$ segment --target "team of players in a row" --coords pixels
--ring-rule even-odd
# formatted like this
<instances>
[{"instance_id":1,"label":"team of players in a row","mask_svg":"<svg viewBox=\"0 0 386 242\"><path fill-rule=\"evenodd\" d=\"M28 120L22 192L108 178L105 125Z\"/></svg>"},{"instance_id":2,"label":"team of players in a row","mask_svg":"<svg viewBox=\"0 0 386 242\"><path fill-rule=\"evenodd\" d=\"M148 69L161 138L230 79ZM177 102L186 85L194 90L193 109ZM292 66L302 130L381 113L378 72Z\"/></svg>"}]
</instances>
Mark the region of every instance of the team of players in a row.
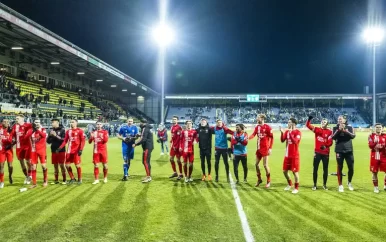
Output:
<instances>
[{"instance_id":1,"label":"team of players in a row","mask_svg":"<svg viewBox=\"0 0 386 242\"><path fill-rule=\"evenodd\" d=\"M223 158L228 182L229 174L227 134L231 134L231 150L233 154L234 174L237 182L239 184L238 167L241 160L244 172L244 182L246 182L248 170L247 165L247 143L257 135L256 163L255 163L257 178L256 188L262 183L260 164L262 159L267 179L266 188L270 188L271 182L268 158L271 153L273 142L273 135L272 128L265 123L266 115L260 114L257 118L257 125L250 137L244 130L244 124L236 124L236 132L223 125L222 120L217 120L215 127L209 127L206 120L202 119L198 128L193 130L191 121L187 121L185 129L178 125L178 116L172 117L170 161L173 171L171 178L181 179L185 173L185 182L192 181L191 175L193 170L194 152L193 146L195 142L199 143L202 174L202 180L212 180L211 173L211 161L212 134L215 138L215 182L219 179L218 175L220 156ZM328 120L322 119L320 127L316 127L311 124L312 116L307 121L306 125L315 135L315 150L313 168L313 190L317 190L317 177L320 160L323 164L323 189L327 190L327 182L330 148L335 140L335 150L337 163L338 191L344 192L342 177L343 164L345 160L348 167L348 190L354 190L351 182L354 174L354 161L352 140L355 136L354 129L347 124L346 116L342 115L338 119L338 123L332 130L328 128ZM291 190L293 183L288 173L292 170L295 180L293 194L299 193L299 172L300 168L299 147L302 132L296 128L297 122L295 118L289 118L287 130L280 128L281 134L280 140L287 145L283 165L283 173L289 185L283 190ZM386 172L386 135L382 133L382 125L378 123L375 127L375 132L370 135L368 143L371 150L370 170L373 175L374 193L379 192L377 175L379 171ZM162 142L166 142L166 130L158 130L158 136ZM208 173L205 172L205 162L208 166ZM383 187L386 191L386 174ZM175 157L178 165L178 174L176 168Z\"/></svg>"},{"instance_id":2,"label":"team of players in a row","mask_svg":"<svg viewBox=\"0 0 386 242\"><path fill-rule=\"evenodd\" d=\"M218 181L218 174L220 155L224 159L227 179L229 182L229 174L227 134L231 135L231 149L233 154L234 172L237 184L239 182L238 167L241 160L244 172L244 182L247 178L247 148L248 140L257 136L256 165L257 180L256 187L262 183L261 172L259 165L262 159L267 179L266 187L270 188L270 169L268 163L268 157L271 153L273 142L273 133L271 127L264 123L266 115L260 114L257 118L257 124L252 135L248 136L242 124L236 124L236 131L231 131L219 119L215 127L209 127L205 119L202 120L198 129L192 129L192 122L187 120L185 130L178 125L178 117L172 118L170 160L173 171L171 178L181 179L185 173L185 182L191 182L194 158L194 143L199 142L201 165L203 172L202 180L211 180L211 166L210 162L212 141L211 136L215 135L215 180ZM42 165L44 180L43 186L47 186L46 141L51 144L52 162L55 168L55 183L59 183L58 177L60 166L64 182L66 182L66 169L70 177L68 183L72 184L76 181L70 164L74 163L78 174L78 184L82 184L81 157L86 138L82 129L77 128L77 120L71 120L71 129L65 131L63 127L59 127L59 119L52 119L52 130L47 134L37 118L33 124L25 123L23 116L17 116L15 125L10 129L8 120L4 119L0 131L1 140L0 147L0 188L4 187L4 162L8 161L10 183L14 182L12 178L13 145L16 145L16 154L26 178L24 183L28 184L32 181L32 188L36 187L36 168L39 159ZM338 166L337 173L340 193L344 191L342 183L342 171L344 159L348 165L348 188L353 191L352 183L354 158L351 140L356 137L353 128L348 125L345 116L339 116L338 125L331 130L327 128L329 122L323 118L320 128L311 125L312 116L305 125L315 133L314 180L313 190L317 189L317 175L319 163L323 161L323 188L327 189L327 182L329 155L330 148L335 140L335 149ZM301 132L296 127L297 121L292 117L288 122L288 130L281 129L281 142L286 142L286 150L283 165L283 171L289 185L284 190L290 190L293 184L288 174L289 170L293 172L295 180L294 188L292 193L299 193L299 172L300 168L299 151L299 145L301 138ZM369 146L371 150L370 170L373 174L374 192L379 193L377 175L378 171L386 172L386 137L382 132L382 125L376 124L374 133L369 136ZM107 152L108 132L102 129L102 123L96 122L96 130L90 135L89 143L94 142L93 155L95 184L99 183L99 163L103 163L104 182L107 182ZM138 135L135 125L136 132L125 134L120 131L120 137L124 145L130 143L131 155L125 158L126 150L124 154L124 180L127 180L128 172L125 168L126 161L133 158L133 148L141 142L134 142ZM149 167L150 163L150 155L144 164L147 174L145 182L151 182ZM179 170L178 175L173 157L176 157ZM205 158L208 164L208 174L205 173ZM132 126L132 119L129 119L128 127ZM159 135L161 141L165 140L163 134ZM67 151L64 147L68 144Z\"/></svg>"}]
</instances>

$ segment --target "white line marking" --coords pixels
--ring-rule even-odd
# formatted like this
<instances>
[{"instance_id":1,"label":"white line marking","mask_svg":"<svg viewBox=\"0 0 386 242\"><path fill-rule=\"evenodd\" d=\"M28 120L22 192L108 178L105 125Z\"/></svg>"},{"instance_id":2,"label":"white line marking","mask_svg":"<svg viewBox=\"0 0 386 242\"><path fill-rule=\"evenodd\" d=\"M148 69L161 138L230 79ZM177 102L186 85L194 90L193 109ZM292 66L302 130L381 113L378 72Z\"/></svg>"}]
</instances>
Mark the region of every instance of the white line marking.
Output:
<instances>
[{"instance_id":1,"label":"white line marking","mask_svg":"<svg viewBox=\"0 0 386 242\"><path fill-rule=\"evenodd\" d=\"M247 242L254 242L255 240L252 234L247 218L243 209L242 203L241 203L238 192L237 191L236 184L235 184L231 175L232 174L229 174L230 182L234 199L235 201L239 217L240 218L243 231L246 241Z\"/></svg>"}]
</instances>

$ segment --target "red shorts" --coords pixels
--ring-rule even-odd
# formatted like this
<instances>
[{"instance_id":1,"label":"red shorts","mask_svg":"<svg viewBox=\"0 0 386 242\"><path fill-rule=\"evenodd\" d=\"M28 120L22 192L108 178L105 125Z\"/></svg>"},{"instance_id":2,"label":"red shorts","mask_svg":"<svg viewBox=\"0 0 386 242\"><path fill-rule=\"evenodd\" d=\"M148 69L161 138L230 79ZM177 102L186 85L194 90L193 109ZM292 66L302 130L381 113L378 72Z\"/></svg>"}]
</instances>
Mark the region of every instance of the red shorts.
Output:
<instances>
[{"instance_id":1,"label":"red shorts","mask_svg":"<svg viewBox=\"0 0 386 242\"><path fill-rule=\"evenodd\" d=\"M30 158L29 152L29 148L18 148L20 149L16 149L16 155L18 160L20 161L21 160L25 160L23 159L29 160Z\"/></svg>"},{"instance_id":2,"label":"red shorts","mask_svg":"<svg viewBox=\"0 0 386 242\"><path fill-rule=\"evenodd\" d=\"M373 172L377 172L381 171L382 172L386 172L386 161L384 160L378 160L374 158L376 157L371 156L370 165L370 171Z\"/></svg>"},{"instance_id":3,"label":"red shorts","mask_svg":"<svg viewBox=\"0 0 386 242\"><path fill-rule=\"evenodd\" d=\"M180 153L179 148L174 149L174 147L171 147L170 152L170 156L172 157L176 156L174 157L177 157L177 159L180 159L181 155L181 151Z\"/></svg>"},{"instance_id":4,"label":"red shorts","mask_svg":"<svg viewBox=\"0 0 386 242\"><path fill-rule=\"evenodd\" d=\"M283 163L283 171L287 171L290 170L294 172L299 172L300 170L300 161L299 157L285 157Z\"/></svg>"},{"instance_id":5,"label":"red shorts","mask_svg":"<svg viewBox=\"0 0 386 242\"><path fill-rule=\"evenodd\" d=\"M66 156L66 164L74 163L76 165L81 163L81 160L77 153L67 153Z\"/></svg>"},{"instance_id":6,"label":"red shorts","mask_svg":"<svg viewBox=\"0 0 386 242\"><path fill-rule=\"evenodd\" d=\"M4 163L6 160L8 163L12 163L13 161L13 152L11 148L10 150L8 150L4 152L0 152L0 163Z\"/></svg>"},{"instance_id":7,"label":"red shorts","mask_svg":"<svg viewBox=\"0 0 386 242\"><path fill-rule=\"evenodd\" d=\"M105 152L100 152L98 153L94 153L93 156L93 162L94 164L102 162L101 163L107 164L106 163L108 162L107 157L107 153Z\"/></svg>"},{"instance_id":8,"label":"red shorts","mask_svg":"<svg viewBox=\"0 0 386 242\"><path fill-rule=\"evenodd\" d=\"M51 154L52 165L53 164L64 164L66 159L66 154L67 153L63 152L56 153L55 152Z\"/></svg>"},{"instance_id":9,"label":"red shorts","mask_svg":"<svg viewBox=\"0 0 386 242\"><path fill-rule=\"evenodd\" d=\"M257 150L256 153L256 158L259 160L263 158L264 157L269 156L269 150L267 149L259 149L261 150Z\"/></svg>"},{"instance_id":10,"label":"red shorts","mask_svg":"<svg viewBox=\"0 0 386 242\"><path fill-rule=\"evenodd\" d=\"M38 160L40 160L41 165L46 163L46 153L44 152L31 152L30 155L30 160L31 164L38 164Z\"/></svg>"},{"instance_id":11,"label":"red shorts","mask_svg":"<svg viewBox=\"0 0 386 242\"><path fill-rule=\"evenodd\" d=\"M183 154L183 158L184 162L186 162L193 163L194 161L194 152L184 152Z\"/></svg>"}]
</instances>

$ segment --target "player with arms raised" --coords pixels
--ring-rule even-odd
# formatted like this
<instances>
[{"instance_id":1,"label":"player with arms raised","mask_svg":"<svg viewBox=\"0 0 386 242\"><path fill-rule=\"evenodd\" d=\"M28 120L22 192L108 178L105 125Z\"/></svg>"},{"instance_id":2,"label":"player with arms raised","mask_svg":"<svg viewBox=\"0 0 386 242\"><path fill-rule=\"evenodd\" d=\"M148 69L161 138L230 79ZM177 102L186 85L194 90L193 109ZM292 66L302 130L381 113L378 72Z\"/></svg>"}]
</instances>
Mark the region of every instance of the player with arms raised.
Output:
<instances>
[{"instance_id":1,"label":"player with arms raised","mask_svg":"<svg viewBox=\"0 0 386 242\"><path fill-rule=\"evenodd\" d=\"M321 127L316 127L311 124L312 116L309 116L306 124L307 128L314 132L315 136L315 150L313 165L313 181L314 185L312 190L317 190L317 181L318 171L320 160L323 164L323 189L328 190L326 183L327 183L328 173L329 160L330 148L333 144L332 135L332 130L328 128L328 119L322 119L321 123Z\"/></svg>"},{"instance_id":2,"label":"player with arms raised","mask_svg":"<svg viewBox=\"0 0 386 242\"><path fill-rule=\"evenodd\" d=\"M91 184L98 184L99 182L99 165L100 161L103 165L104 181L104 183L107 183L108 166L107 163L108 162L107 147L106 145L108 141L109 136L107 131L102 129L102 124L99 120L96 124L96 131L92 132L90 136L89 141L90 145L93 141L94 142L93 153L94 173L95 181Z\"/></svg>"},{"instance_id":3,"label":"player with arms raised","mask_svg":"<svg viewBox=\"0 0 386 242\"><path fill-rule=\"evenodd\" d=\"M85 136L83 130L77 127L78 122L75 118L70 121L71 129L66 131L64 140L60 147L58 148L56 152L59 153L61 149L65 147L68 142L68 145L66 155L66 168L68 172L71 179L68 184L72 184L76 181L71 167L71 163L74 163L77 169L78 179L78 185L82 184L81 161L80 157L85 144Z\"/></svg>"},{"instance_id":4,"label":"player with arms raised","mask_svg":"<svg viewBox=\"0 0 386 242\"><path fill-rule=\"evenodd\" d=\"M33 128L27 131L25 136L30 142L30 148L29 146L30 155L29 153L30 159L32 178L32 186L29 188L36 188L37 184L36 172L38 161L39 160L41 164L43 172L44 181L43 185L45 188L48 184L47 181L47 177L46 154L46 138L47 136L45 128L42 127L39 119L35 119L33 123Z\"/></svg>"},{"instance_id":5,"label":"player with arms raised","mask_svg":"<svg viewBox=\"0 0 386 242\"><path fill-rule=\"evenodd\" d=\"M379 171L384 172L386 172L386 135L382 133L382 128L383 130L382 124L378 123L374 126L375 129L375 133L370 134L368 140L368 144L371 151L370 162L370 170L372 173L372 177L374 188L374 193L379 193L378 182L378 173ZM386 177L385 180L385 184L384 188L386 191Z\"/></svg>"},{"instance_id":6,"label":"player with arms raised","mask_svg":"<svg viewBox=\"0 0 386 242\"><path fill-rule=\"evenodd\" d=\"M268 188L270 187L270 169L268 163L268 158L271 153L272 148L273 144L273 133L272 129L269 125L265 124L266 115L260 113L257 117L257 125L254 130L253 134L248 139L253 139L257 135L257 139L256 162L256 171L258 180L255 186L258 187L262 183L260 167L259 166L260 161L263 159L263 165L266 171L267 183L265 187Z\"/></svg>"},{"instance_id":7,"label":"player with arms raised","mask_svg":"<svg viewBox=\"0 0 386 242\"><path fill-rule=\"evenodd\" d=\"M290 118L288 122L288 129L284 131L280 126L281 138L282 143L286 142L286 150L284 159L283 164L283 172L286 179L289 185L283 190L288 191L292 188L292 181L287 172L292 171L295 179L295 187L292 193L296 195L299 191L299 171L300 167L299 146L301 138L301 134L300 130L296 129L297 120L294 118Z\"/></svg>"},{"instance_id":8,"label":"player with arms raised","mask_svg":"<svg viewBox=\"0 0 386 242\"><path fill-rule=\"evenodd\" d=\"M30 164L28 155L29 153L28 148L29 150L29 140L25 138L25 135L29 129L32 129L32 124L24 122L24 116L22 115L17 115L16 118L16 123L13 127L11 133L11 137L15 140L16 144L16 155L21 165L24 174L26 178L25 179L24 184L30 184L30 180L32 179L31 175ZM28 167L28 171L27 173L27 169Z\"/></svg>"},{"instance_id":9,"label":"player with arms raised","mask_svg":"<svg viewBox=\"0 0 386 242\"><path fill-rule=\"evenodd\" d=\"M181 126L178 123L178 117L173 115L172 120L171 135L170 162L173 170L173 174L168 178L173 178L177 177L178 181L179 180L183 178L182 171L181 154L179 148L180 150L180 141L182 130ZM179 171L179 175L177 174L175 160L174 162L174 157L176 157Z\"/></svg>"},{"instance_id":10,"label":"player with arms raised","mask_svg":"<svg viewBox=\"0 0 386 242\"><path fill-rule=\"evenodd\" d=\"M194 180L191 178L192 170L193 172L194 152L194 144L196 143L197 139L197 131L194 129L192 129L192 121L188 120L185 124L186 124L186 129L182 131L179 150L183 155L184 162L183 166L184 166L185 181L186 183L191 182Z\"/></svg>"}]
</instances>

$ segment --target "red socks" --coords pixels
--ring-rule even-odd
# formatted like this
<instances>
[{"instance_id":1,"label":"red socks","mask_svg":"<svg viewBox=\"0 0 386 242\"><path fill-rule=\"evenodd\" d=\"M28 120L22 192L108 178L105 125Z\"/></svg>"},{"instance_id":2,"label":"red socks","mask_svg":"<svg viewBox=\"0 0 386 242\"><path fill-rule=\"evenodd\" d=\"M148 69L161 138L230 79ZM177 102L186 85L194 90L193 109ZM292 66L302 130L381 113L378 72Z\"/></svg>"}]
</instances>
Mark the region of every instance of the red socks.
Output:
<instances>
[{"instance_id":1,"label":"red socks","mask_svg":"<svg viewBox=\"0 0 386 242\"><path fill-rule=\"evenodd\" d=\"M299 183L296 183L295 181L295 189L297 189L298 191L299 187Z\"/></svg>"},{"instance_id":2,"label":"red socks","mask_svg":"<svg viewBox=\"0 0 386 242\"><path fill-rule=\"evenodd\" d=\"M33 184L34 185L38 184L37 183L36 174L36 170L32 170L31 173Z\"/></svg>"},{"instance_id":3,"label":"red socks","mask_svg":"<svg viewBox=\"0 0 386 242\"><path fill-rule=\"evenodd\" d=\"M48 173L48 169L46 168L47 169L43 169L43 181L46 182L47 182Z\"/></svg>"},{"instance_id":4,"label":"red socks","mask_svg":"<svg viewBox=\"0 0 386 242\"><path fill-rule=\"evenodd\" d=\"M67 170L69 174L69 175L72 180L75 179L74 175L73 174L71 166L70 166L66 168L68 169Z\"/></svg>"},{"instance_id":5,"label":"red socks","mask_svg":"<svg viewBox=\"0 0 386 242\"><path fill-rule=\"evenodd\" d=\"M0 182L4 182L4 173L0 173Z\"/></svg>"},{"instance_id":6,"label":"red socks","mask_svg":"<svg viewBox=\"0 0 386 242\"><path fill-rule=\"evenodd\" d=\"M172 168L174 173L176 173L176 165L174 161L170 161Z\"/></svg>"},{"instance_id":7,"label":"red socks","mask_svg":"<svg viewBox=\"0 0 386 242\"><path fill-rule=\"evenodd\" d=\"M179 173L182 174L182 163L179 161L177 161L179 170ZM385 182L386 182L386 181L385 180Z\"/></svg>"},{"instance_id":8,"label":"red socks","mask_svg":"<svg viewBox=\"0 0 386 242\"><path fill-rule=\"evenodd\" d=\"M373 183L374 187L378 187L378 180L373 180Z\"/></svg>"},{"instance_id":9,"label":"red socks","mask_svg":"<svg viewBox=\"0 0 386 242\"><path fill-rule=\"evenodd\" d=\"M104 177L105 178L107 178L108 170L109 169L103 169Z\"/></svg>"},{"instance_id":10,"label":"red socks","mask_svg":"<svg viewBox=\"0 0 386 242\"><path fill-rule=\"evenodd\" d=\"M289 186L292 186L292 180L290 179L288 180L287 181Z\"/></svg>"},{"instance_id":11,"label":"red socks","mask_svg":"<svg viewBox=\"0 0 386 242\"><path fill-rule=\"evenodd\" d=\"M78 181L81 181L82 179L82 174L81 167L77 167Z\"/></svg>"},{"instance_id":12,"label":"red socks","mask_svg":"<svg viewBox=\"0 0 386 242\"><path fill-rule=\"evenodd\" d=\"M99 178L99 168L98 167L94 167L94 176L95 180L98 180Z\"/></svg>"},{"instance_id":13,"label":"red socks","mask_svg":"<svg viewBox=\"0 0 386 242\"><path fill-rule=\"evenodd\" d=\"M271 179L270 178L270 173L269 173L265 176L267 176L267 183L270 183Z\"/></svg>"}]
</instances>

